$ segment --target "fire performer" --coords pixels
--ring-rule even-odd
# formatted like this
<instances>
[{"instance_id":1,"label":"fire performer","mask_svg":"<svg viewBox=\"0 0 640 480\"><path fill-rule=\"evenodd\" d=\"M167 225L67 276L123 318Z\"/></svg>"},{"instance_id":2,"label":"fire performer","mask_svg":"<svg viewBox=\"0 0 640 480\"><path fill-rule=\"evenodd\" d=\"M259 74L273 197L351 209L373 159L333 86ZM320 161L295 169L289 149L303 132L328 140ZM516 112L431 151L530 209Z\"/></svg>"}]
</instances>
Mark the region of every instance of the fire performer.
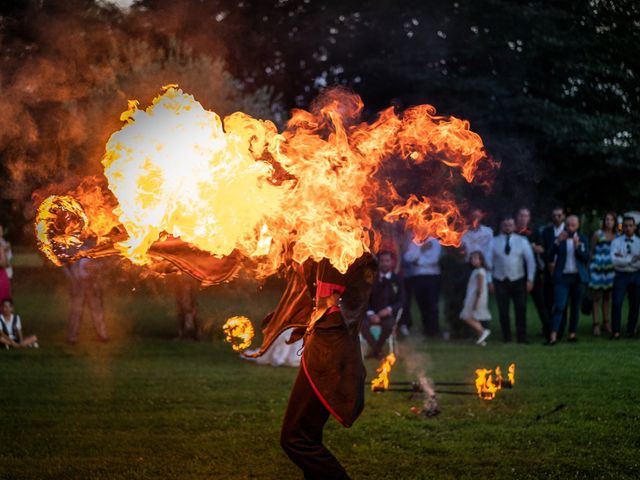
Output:
<instances>
[{"instance_id":1,"label":"fire performer","mask_svg":"<svg viewBox=\"0 0 640 480\"><path fill-rule=\"evenodd\" d=\"M300 369L291 393L281 432L281 445L287 455L304 473L306 479L344 479L349 478L341 464L322 443L323 428L331 414L345 427L350 427L361 413L364 405L364 386L365 374L358 337L360 326L364 318L376 271L376 264L371 254L365 254L353 263L343 275L325 259L319 262L308 260L304 264L292 263L288 270L286 289L275 311L263 320L264 341L257 355L264 353L283 330L295 327L290 343L303 336L304 346Z\"/></svg>"}]
</instances>

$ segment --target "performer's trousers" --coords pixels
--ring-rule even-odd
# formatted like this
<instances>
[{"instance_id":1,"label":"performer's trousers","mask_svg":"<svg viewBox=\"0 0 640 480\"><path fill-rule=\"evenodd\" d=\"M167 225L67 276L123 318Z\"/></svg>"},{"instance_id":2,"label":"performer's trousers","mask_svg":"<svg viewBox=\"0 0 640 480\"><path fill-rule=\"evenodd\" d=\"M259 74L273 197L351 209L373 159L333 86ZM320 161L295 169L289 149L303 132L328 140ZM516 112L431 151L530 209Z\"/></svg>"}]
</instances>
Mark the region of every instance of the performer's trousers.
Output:
<instances>
[{"instance_id":1,"label":"performer's trousers","mask_svg":"<svg viewBox=\"0 0 640 480\"><path fill-rule=\"evenodd\" d=\"M102 301L102 293L99 284L94 280L88 279L83 281L77 280L71 283L70 295L71 295L68 332L68 340L74 342L77 340L85 304L88 304L96 333L101 340L106 340L108 337L104 320L104 313Z\"/></svg>"},{"instance_id":2,"label":"performer's trousers","mask_svg":"<svg viewBox=\"0 0 640 480\"><path fill-rule=\"evenodd\" d=\"M316 395L302 368L301 367L292 390L283 423L280 440L282 448L289 457L304 473L304 478L308 480L323 479L349 479L347 473L337 460L322 443L322 435L324 426L328 419L330 414Z\"/></svg>"}]
</instances>

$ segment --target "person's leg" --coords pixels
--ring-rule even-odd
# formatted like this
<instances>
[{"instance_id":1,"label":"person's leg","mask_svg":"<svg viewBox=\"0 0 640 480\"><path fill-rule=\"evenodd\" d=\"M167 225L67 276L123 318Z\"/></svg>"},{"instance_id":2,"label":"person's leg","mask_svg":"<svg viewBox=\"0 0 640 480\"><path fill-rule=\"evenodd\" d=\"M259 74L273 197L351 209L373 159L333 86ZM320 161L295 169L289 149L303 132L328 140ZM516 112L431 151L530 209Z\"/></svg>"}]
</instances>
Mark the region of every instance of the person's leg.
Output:
<instances>
[{"instance_id":1,"label":"person's leg","mask_svg":"<svg viewBox=\"0 0 640 480\"><path fill-rule=\"evenodd\" d=\"M612 335L615 337L619 336L621 329L621 322L622 308L628 284L627 275L625 272L616 272L612 293Z\"/></svg>"},{"instance_id":2,"label":"person's leg","mask_svg":"<svg viewBox=\"0 0 640 480\"><path fill-rule=\"evenodd\" d=\"M511 342L511 334L509 314L509 281L500 281L494 280L494 290L499 313L499 318L504 342Z\"/></svg>"},{"instance_id":3,"label":"person's leg","mask_svg":"<svg viewBox=\"0 0 640 480\"><path fill-rule=\"evenodd\" d=\"M600 313L600 309L603 304L603 291L599 289L591 289L592 301L592 310L593 332L594 335L600 335L600 318L599 320ZM604 318L604 311L603 316Z\"/></svg>"},{"instance_id":4,"label":"person's leg","mask_svg":"<svg viewBox=\"0 0 640 480\"><path fill-rule=\"evenodd\" d=\"M561 328L564 314L565 313L568 299L568 286L564 276L554 284L554 309L552 330L550 334L550 340L553 344L558 338L558 334Z\"/></svg>"},{"instance_id":5,"label":"person's leg","mask_svg":"<svg viewBox=\"0 0 640 480\"><path fill-rule=\"evenodd\" d=\"M402 315L399 322L400 326L405 325L407 329L411 328L413 322L411 310L414 293L413 292L413 277L404 277L405 297L405 302L404 302Z\"/></svg>"},{"instance_id":6,"label":"person's leg","mask_svg":"<svg viewBox=\"0 0 640 480\"><path fill-rule=\"evenodd\" d=\"M440 284L440 275L426 275L425 280L426 316L427 324L427 331L429 335L440 335L439 316L439 306Z\"/></svg>"},{"instance_id":7,"label":"person's leg","mask_svg":"<svg viewBox=\"0 0 640 480\"><path fill-rule=\"evenodd\" d=\"M426 275L414 276L414 293L420 311L423 328L423 332L425 336L433 335L429 327L428 320L429 309L428 300L428 281Z\"/></svg>"},{"instance_id":8,"label":"person's leg","mask_svg":"<svg viewBox=\"0 0 640 480\"><path fill-rule=\"evenodd\" d=\"M516 329L517 341L521 343L528 342L527 333L526 316L527 298L526 277L521 280L516 282L512 282L511 286L515 312Z\"/></svg>"},{"instance_id":9,"label":"person's leg","mask_svg":"<svg viewBox=\"0 0 640 480\"><path fill-rule=\"evenodd\" d=\"M542 328L542 335L547 339L549 335L549 318L546 304L545 303L543 285L543 276L540 274L536 274L533 289L531 294Z\"/></svg>"},{"instance_id":10,"label":"person's leg","mask_svg":"<svg viewBox=\"0 0 640 480\"><path fill-rule=\"evenodd\" d=\"M575 339L580 316L580 309L582 297L582 283L578 275L572 275L569 284L570 311L569 332L568 339Z\"/></svg>"},{"instance_id":11,"label":"person's leg","mask_svg":"<svg viewBox=\"0 0 640 480\"><path fill-rule=\"evenodd\" d=\"M391 334L393 330L395 324L395 320L392 315L381 319L381 330L376 346L376 351L379 355L381 353L384 347L385 343Z\"/></svg>"},{"instance_id":12,"label":"person's leg","mask_svg":"<svg viewBox=\"0 0 640 480\"><path fill-rule=\"evenodd\" d=\"M87 298L96 333L101 341L108 341L108 336L104 320L104 312L102 298L102 292L99 283L92 279L87 281L88 284L87 289Z\"/></svg>"},{"instance_id":13,"label":"person's leg","mask_svg":"<svg viewBox=\"0 0 640 480\"><path fill-rule=\"evenodd\" d=\"M371 356L376 356L378 352L377 351L377 343L371 332L371 328L372 324L369 318L365 317L362 324L361 331L361 335L366 341L369 347Z\"/></svg>"},{"instance_id":14,"label":"person's leg","mask_svg":"<svg viewBox=\"0 0 640 480\"><path fill-rule=\"evenodd\" d=\"M334 456L326 449L322 443L323 428L329 417L329 412L315 394L302 368L300 368L290 396L281 431L280 444L287 455L304 473L304 479L349 479L347 473Z\"/></svg>"},{"instance_id":15,"label":"person's leg","mask_svg":"<svg viewBox=\"0 0 640 480\"><path fill-rule=\"evenodd\" d=\"M77 343L78 335L82 317L86 293L85 283L77 280L71 281L70 290L69 321L68 326L67 341L70 343Z\"/></svg>"},{"instance_id":16,"label":"person's leg","mask_svg":"<svg viewBox=\"0 0 640 480\"><path fill-rule=\"evenodd\" d=\"M554 288L553 279L546 267L543 277L543 285L544 299L547 313L547 317L549 320L549 328L551 331L552 326L554 311Z\"/></svg>"},{"instance_id":17,"label":"person's leg","mask_svg":"<svg viewBox=\"0 0 640 480\"><path fill-rule=\"evenodd\" d=\"M472 318L467 318L469 319L463 319L465 322L477 335L479 337L481 336L484 330L482 323L477 320Z\"/></svg>"},{"instance_id":18,"label":"person's leg","mask_svg":"<svg viewBox=\"0 0 640 480\"><path fill-rule=\"evenodd\" d=\"M602 292L602 319L603 317L602 325L602 329L607 332L611 334L610 316L611 300L611 296L612 290L608 289Z\"/></svg>"},{"instance_id":19,"label":"person's leg","mask_svg":"<svg viewBox=\"0 0 640 480\"><path fill-rule=\"evenodd\" d=\"M630 336L635 336L640 309L640 273L635 273L629 287L629 306L627 326L627 334Z\"/></svg>"}]
</instances>

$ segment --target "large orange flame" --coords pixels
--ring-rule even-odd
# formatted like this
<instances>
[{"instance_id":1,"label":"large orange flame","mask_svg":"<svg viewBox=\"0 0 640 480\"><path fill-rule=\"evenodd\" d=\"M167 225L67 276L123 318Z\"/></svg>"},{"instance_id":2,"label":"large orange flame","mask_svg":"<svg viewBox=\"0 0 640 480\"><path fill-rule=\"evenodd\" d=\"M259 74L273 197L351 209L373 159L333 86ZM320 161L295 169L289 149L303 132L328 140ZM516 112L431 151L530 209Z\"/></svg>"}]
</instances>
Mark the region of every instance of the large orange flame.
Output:
<instances>
[{"instance_id":1,"label":"large orange flame","mask_svg":"<svg viewBox=\"0 0 640 480\"><path fill-rule=\"evenodd\" d=\"M168 87L143 111L134 100L121 117L125 125L109 139L102 164L109 188L115 197L115 208L100 210L85 208L92 201L85 191L77 200L83 205L73 216L103 217L109 227L114 217L119 223L119 236L111 238L117 252L137 264L152 264L151 245L164 238L175 237L217 258L233 254L252 261L257 276L271 275L288 258L302 264L308 257L318 261L326 257L342 273L353 261L373 248L376 221L404 221L418 242L431 235L448 245L458 245L466 224L446 187L457 177L467 182L487 184L496 165L486 154L480 136L470 131L468 121L435 115L435 109L428 105L412 107L399 116L392 108L383 111L373 123L357 123L364 105L357 95L341 90L328 91L309 111L295 110L282 134L272 122L259 120L242 113L234 113L223 120L174 85ZM41 247L54 263L59 263L54 252L47 250L51 212L63 210L68 205L55 197L40 206L37 226ZM429 196L437 183L438 196ZM384 169L395 167L393 175Z\"/></svg>"}]
</instances>

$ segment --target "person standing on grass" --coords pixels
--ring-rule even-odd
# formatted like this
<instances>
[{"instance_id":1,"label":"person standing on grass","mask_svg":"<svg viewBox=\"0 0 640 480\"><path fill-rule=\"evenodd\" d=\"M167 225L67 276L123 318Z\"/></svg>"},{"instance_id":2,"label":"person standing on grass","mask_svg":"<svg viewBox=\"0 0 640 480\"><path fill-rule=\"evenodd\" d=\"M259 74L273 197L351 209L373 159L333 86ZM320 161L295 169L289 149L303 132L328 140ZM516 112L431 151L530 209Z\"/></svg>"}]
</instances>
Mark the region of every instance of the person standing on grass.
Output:
<instances>
[{"instance_id":1,"label":"person standing on grass","mask_svg":"<svg viewBox=\"0 0 640 480\"><path fill-rule=\"evenodd\" d=\"M108 342L108 336L104 320L104 314L101 285L98 270L99 260L82 258L77 261L64 266L64 271L69 281L70 293L70 306L67 342L73 345L77 343L79 331L85 304L88 304L96 333L100 342Z\"/></svg>"},{"instance_id":2,"label":"person standing on grass","mask_svg":"<svg viewBox=\"0 0 640 480\"><path fill-rule=\"evenodd\" d=\"M0 299L8 298L11 297L11 287L10 282L12 275L11 261L12 257L11 245L4 238L4 230L2 225L0 225Z\"/></svg>"},{"instance_id":3,"label":"person standing on grass","mask_svg":"<svg viewBox=\"0 0 640 480\"><path fill-rule=\"evenodd\" d=\"M613 286L612 301L613 305L612 312L612 339L620 339L622 307L626 293L629 297L629 306L627 326L627 333L630 337L635 335L640 307L640 238L635 235L637 227L634 217L628 216L623 219L623 235L611 241L611 252L612 260L615 270L615 276Z\"/></svg>"},{"instance_id":4,"label":"person standing on grass","mask_svg":"<svg viewBox=\"0 0 640 480\"><path fill-rule=\"evenodd\" d=\"M547 313L550 323L552 322L554 303L554 282L551 264L554 244L559 235L565 230L565 219L566 217L564 208L560 206L553 207L551 217L552 223L543 228L541 237L542 245L542 257L545 262L545 267L543 277L544 279L543 284L545 304L547 309ZM566 310L562 315L562 325L560 330L563 330L566 323Z\"/></svg>"},{"instance_id":5,"label":"person standing on grass","mask_svg":"<svg viewBox=\"0 0 640 480\"><path fill-rule=\"evenodd\" d=\"M531 214L529 208L525 207L521 207L518 211L516 217L516 233L526 238L529 242L532 248L534 256L536 271L533 282L533 288L530 294L538 314L542 328L542 334L545 339L548 339L550 331L550 324L548 311L545 303L544 288L544 275L545 263L542 255L545 249L542 245L541 229L533 230L530 227Z\"/></svg>"},{"instance_id":6,"label":"person standing on grass","mask_svg":"<svg viewBox=\"0 0 640 480\"><path fill-rule=\"evenodd\" d=\"M578 231L580 225L578 217L570 214L565 223L565 230L560 233L553 246L551 258L551 266L554 284L554 306L552 330L547 345L555 345L558 339L558 335L561 330L563 312L570 304L569 334L568 341L575 342L580 312L580 305L583 289L583 285L588 283L589 279L587 267L589 259L588 239Z\"/></svg>"},{"instance_id":7,"label":"person standing on grass","mask_svg":"<svg viewBox=\"0 0 640 480\"><path fill-rule=\"evenodd\" d=\"M488 285L486 265L483 254L479 251L471 253L470 260L473 270L470 276L467 287L463 310L460 314L460 318L465 322L477 333L478 337L476 344L486 346L486 340L492 332L488 328L491 316L488 306Z\"/></svg>"},{"instance_id":8,"label":"person standing on grass","mask_svg":"<svg viewBox=\"0 0 640 480\"><path fill-rule=\"evenodd\" d=\"M430 237L423 242L417 243L413 241L409 242L403 257L404 261L410 265L412 275L411 279L412 289L419 307L422 319L424 335L432 337L440 334L439 317L440 277L441 272L440 265L440 259L442 248L440 243L436 238Z\"/></svg>"},{"instance_id":9,"label":"person standing on grass","mask_svg":"<svg viewBox=\"0 0 640 480\"><path fill-rule=\"evenodd\" d=\"M22 326L20 317L12 311L14 307L12 299L6 298L1 302L0 309L0 343L7 348L27 348L29 347L38 348L38 340L35 334L24 338L22 331Z\"/></svg>"},{"instance_id":10,"label":"person standing on grass","mask_svg":"<svg viewBox=\"0 0 640 480\"><path fill-rule=\"evenodd\" d=\"M592 293L593 309L593 335L597 336L600 335L600 324L599 320L600 308L602 312L602 329L611 334L611 328L609 322L610 303L615 275L615 270L611 254L611 244L616 237L616 214L613 212L607 212L602 219L602 228L596 231L593 235L591 243L591 260L589 266L589 287Z\"/></svg>"},{"instance_id":11,"label":"person standing on grass","mask_svg":"<svg viewBox=\"0 0 640 480\"><path fill-rule=\"evenodd\" d=\"M515 221L512 215L506 215L501 222L501 233L493 239L493 256L494 260L493 277L493 288L495 292L503 338L505 342L511 341L511 327L509 315L510 302L513 301L515 312L516 334L518 343L528 343L526 327L526 316L527 294L532 291L536 269L534 256L531 246L526 238L515 233Z\"/></svg>"}]
</instances>

